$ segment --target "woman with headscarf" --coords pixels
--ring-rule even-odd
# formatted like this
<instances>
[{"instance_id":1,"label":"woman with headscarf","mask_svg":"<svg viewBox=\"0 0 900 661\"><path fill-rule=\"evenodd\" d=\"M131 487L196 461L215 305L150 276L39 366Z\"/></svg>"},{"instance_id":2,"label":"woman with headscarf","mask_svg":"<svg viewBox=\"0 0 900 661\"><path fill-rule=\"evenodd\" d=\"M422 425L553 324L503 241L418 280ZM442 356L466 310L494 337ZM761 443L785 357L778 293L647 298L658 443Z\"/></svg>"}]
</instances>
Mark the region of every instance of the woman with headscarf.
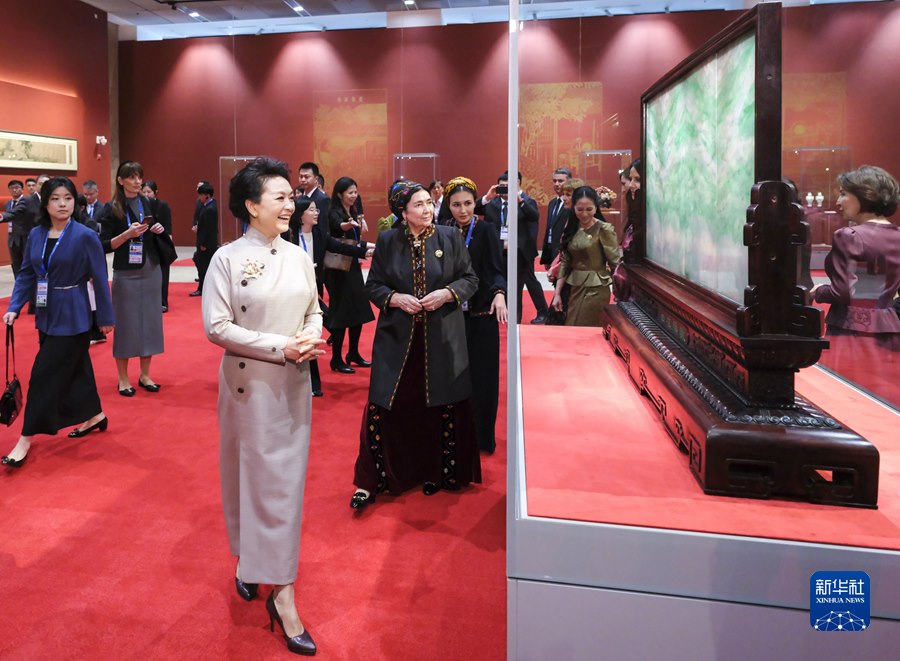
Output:
<instances>
[{"instance_id":1,"label":"woman with headscarf","mask_svg":"<svg viewBox=\"0 0 900 661\"><path fill-rule=\"evenodd\" d=\"M400 180L389 191L389 206L402 225L380 234L365 289L371 301L380 309L373 346L373 362L368 401L364 413L354 477L356 488L349 506L358 510L374 501L376 493L387 491L394 495L422 483L425 495L431 495L443 488L453 490L482 479L472 413L472 392L462 304L471 298L479 286L463 239L455 228L434 225L433 201L423 185Z\"/></svg>"},{"instance_id":2,"label":"woman with headscarf","mask_svg":"<svg viewBox=\"0 0 900 661\"><path fill-rule=\"evenodd\" d=\"M478 278L478 290L463 306L473 392L473 401L476 433L479 449L491 455L496 449L495 432L499 393L500 347L499 324L507 324L506 283L502 250L498 236L493 227L478 220L475 214L477 187L473 181L465 177L457 177L449 181L444 189L444 205L449 208L453 221L468 249L474 272Z\"/></svg>"}]
</instances>

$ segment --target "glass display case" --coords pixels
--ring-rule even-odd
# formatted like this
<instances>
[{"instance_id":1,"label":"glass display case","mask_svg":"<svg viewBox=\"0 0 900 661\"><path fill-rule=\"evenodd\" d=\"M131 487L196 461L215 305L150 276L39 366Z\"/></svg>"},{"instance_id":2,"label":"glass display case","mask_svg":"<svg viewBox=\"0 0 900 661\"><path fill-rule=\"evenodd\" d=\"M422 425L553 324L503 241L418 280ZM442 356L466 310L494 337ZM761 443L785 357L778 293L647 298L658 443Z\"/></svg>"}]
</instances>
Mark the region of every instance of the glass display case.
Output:
<instances>
[{"instance_id":1,"label":"glass display case","mask_svg":"<svg viewBox=\"0 0 900 661\"><path fill-rule=\"evenodd\" d=\"M578 171L587 185L596 188L602 185L610 189L617 197L606 200L601 197L601 203L609 203L602 210L605 219L614 225L617 236L621 242L623 234L624 222L627 213L625 205L625 199L622 193L619 175L620 171L629 165L632 160L632 152L629 148L618 150L592 150L582 151L580 155L580 166Z\"/></svg>"},{"instance_id":2,"label":"glass display case","mask_svg":"<svg viewBox=\"0 0 900 661\"><path fill-rule=\"evenodd\" d=\"M800 147L783 150L782 169L784 178L793 181L798 192L799 202L803 207L810 227L811 243L813 247L813 268L821 268L821 262L824 256L821 252L830 248L834 232L845 224L836 205L839 191L835 176L852 168L850 147L836 146L826 147Z\"/></svg>"},{"instance_id":3,"label":"glass display case","mask_svg":"<svg viewBox=\"0 0 900 661\"><path fill-rule=\"evenodd\" d=\"M436 153L394 153L393 158L393 174L392 181L402 178L418 182L426 186L432 181L439 178L440 168L440 155Z\"/></svg>"},{"instance_id":4,"label":"glass display case","mask_svg":"<svg viewBox=\"0 0 900 661\"><path fill-rule=\"evenodd\" d=\"M257 158L256 156L219 156L219 179L218 184L215 188L219 205L219 244L223 245L243 236L244 230L241 222L232 215L228 209L227 200L227 193L231 179L242 168Z\"/></svg>"}]
</instances>

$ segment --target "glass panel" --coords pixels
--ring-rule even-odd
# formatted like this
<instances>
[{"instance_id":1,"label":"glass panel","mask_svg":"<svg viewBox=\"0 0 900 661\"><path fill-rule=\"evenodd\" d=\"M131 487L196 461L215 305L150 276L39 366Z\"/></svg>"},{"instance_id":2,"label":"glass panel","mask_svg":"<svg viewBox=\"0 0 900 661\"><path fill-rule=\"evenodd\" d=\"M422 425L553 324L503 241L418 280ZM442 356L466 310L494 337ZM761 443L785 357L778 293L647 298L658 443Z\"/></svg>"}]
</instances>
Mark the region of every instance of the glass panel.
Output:
<instances>
[{"instance_id":1,"label":"glass panel","mask_svg":"<svg viewBox=\"0 0 900 661\"><path fill-rule=\"evenodd\" d=\"M632 162L632 153L630 149L600 150L582 151L579 171L586 184L595 188L606 187L610 193L601 194L601 203L603 218L615 227L617 237L622 238L626 216L625 197L622 193L619 173Z\"/></svg>"},{"instance_id":2,"label":"glass panel","mask_svg":"<svg viewBox=\"0 0 900 661\"><path fill-rule=\"evenodd\" d=\"M395 153L393 157L393 180L402 179L412 180L427 186L434 180L439 179L440 165L440 155L436 153Z\"/></svg>"},{"instance_id":3,"label":"glass panel","mask_svg":"<svg viewBox=\"0 0 900 661\"><path fill-rule=\"evenodd\" d=\"M695 70L691 75L656 97L645 108L647 122L645 176L644 182L647 214L647 257L674 273L738 302L743 301L743 290L747 283L748 254L743 242L743 227L754 177L754 142L755 37L752 32Z\"/></svg>"}]
</instances>

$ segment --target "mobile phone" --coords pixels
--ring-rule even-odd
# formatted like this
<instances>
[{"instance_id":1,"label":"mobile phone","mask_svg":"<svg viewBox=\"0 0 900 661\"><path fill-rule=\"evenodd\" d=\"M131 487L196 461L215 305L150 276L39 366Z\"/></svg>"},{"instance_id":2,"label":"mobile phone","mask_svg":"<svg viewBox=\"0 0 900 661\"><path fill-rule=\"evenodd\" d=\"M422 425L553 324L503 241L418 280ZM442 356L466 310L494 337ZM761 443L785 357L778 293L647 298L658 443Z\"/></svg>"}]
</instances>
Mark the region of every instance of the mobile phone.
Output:
<instances>
[{"instance_id":1,"label":"mobile phone","mask_svg":"<svg viewBox=\"0 0 900 661\"><path fill-rule=\"evenodd\" d=\"M499 195L507 195L508 193L508 185L501 184L496 187L495 192Z\"/></svg>"}]
</instances>

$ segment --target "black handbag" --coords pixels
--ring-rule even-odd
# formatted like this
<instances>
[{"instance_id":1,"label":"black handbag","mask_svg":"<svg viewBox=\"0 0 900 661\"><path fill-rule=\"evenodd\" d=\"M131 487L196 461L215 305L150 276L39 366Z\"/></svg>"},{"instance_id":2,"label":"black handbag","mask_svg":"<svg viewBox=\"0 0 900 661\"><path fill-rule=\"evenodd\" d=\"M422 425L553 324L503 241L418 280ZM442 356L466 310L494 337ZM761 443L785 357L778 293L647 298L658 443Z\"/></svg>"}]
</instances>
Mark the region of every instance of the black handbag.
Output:
<instances>
[{"instance_id":1,"label":"black handbag","mask_svg":"<svg viewBox=\"0 0 900 661\"><path fill-rule=\"evenodd\" d=\"M11 325L7 325L6 340L6 387L0 399L0 423L10 426L17 418L23 401L21 384L16 374L15 361L14 338L13 329ZM13 377L11 382L9 376L9 366L10 352L12 352L13 372Z\"/></svg>"},{"instance_id":2,"label":"black handbag","mask_svg":"<svg viewBox=\"0 0 900 661\"><path fill-rule=\"evenodd\" d=\"M164 231L162 234L156 235L157 246L160 258L161 265L165 266L169 266L177 260L177 252L172 239Z\"/></svg>"}]
</instances>

